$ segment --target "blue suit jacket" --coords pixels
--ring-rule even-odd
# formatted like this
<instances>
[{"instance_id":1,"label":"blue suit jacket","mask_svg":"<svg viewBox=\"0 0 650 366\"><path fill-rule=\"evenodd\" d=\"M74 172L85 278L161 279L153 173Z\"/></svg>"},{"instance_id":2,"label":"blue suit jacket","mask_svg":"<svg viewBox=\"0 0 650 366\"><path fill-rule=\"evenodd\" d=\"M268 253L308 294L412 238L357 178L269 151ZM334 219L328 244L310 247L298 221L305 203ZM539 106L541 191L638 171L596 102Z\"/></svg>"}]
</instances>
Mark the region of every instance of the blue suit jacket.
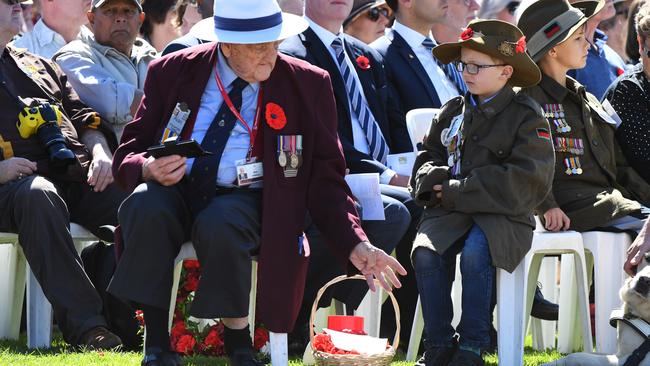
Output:
<instances>
[{"instance_id":1,"label":"blue suit jacket","mask_svg":"<svg viewBox=\"0 0 650 366\"><path fill-rule=\"evenodd\" d=\"M368 105L380 128L392 153L412 151L412 147L406 126L404 114L392 89L387 82L384 66L381 56L364 43L355 38L344 34L346 53L351 57L367 100ZM309 28L301 34L287 39L280 46L280 51L287 54L304 60L329 72L331 79L336 101L338 121L338 132L344 151L348 167L352 173L361 173L376 172L381 174L387 168L371 156L355 149L353 140L350 110L346 88L338 66L331 56L328 50L312 29ZM356 60L360 56L366 56L370 63L370 68L365 70L359 67Z\"/></svg>"},{"instance_id":2,"label":"blue suit jacket","mask_svg":"<svg viewBox=\"0 0 650 366\"><path fill-rule=\"evenodd\" d=\"M371 44L374 49L380 53L384 60L386 67L386 72L389 82L398 95L403 109L405 113L412 109L421 108L439 108L441 103L434 86L424 68L412 49L404 39L395 30L390 30L386 35L380 38Z\"/></svg>"}]
</instances>

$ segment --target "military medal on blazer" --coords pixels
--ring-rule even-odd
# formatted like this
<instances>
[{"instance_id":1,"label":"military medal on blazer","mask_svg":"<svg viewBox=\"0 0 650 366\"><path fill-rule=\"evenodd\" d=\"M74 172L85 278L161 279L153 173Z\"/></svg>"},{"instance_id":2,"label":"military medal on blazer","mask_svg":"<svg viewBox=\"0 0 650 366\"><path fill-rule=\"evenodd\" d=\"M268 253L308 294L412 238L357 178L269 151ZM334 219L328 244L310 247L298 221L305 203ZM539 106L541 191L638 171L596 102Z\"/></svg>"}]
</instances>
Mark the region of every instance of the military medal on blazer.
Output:
<instances>
[{"instance_id":1,"label":"military medal on blazer","mask_svg":"<svg viewBox=\"0 0 650 366\"><path fill-rule=\"evenodd\" d=\"M302 135L277 135L277 159L278 163L283 169L283 173L286 178L292 178L297 176L298 170L302 165L303 158L302 155ZM275 103L267 103L265 115L268 125L272 128L278 131L285 127L287 122L285 113L281 106Z\"/></svg>"},{"instance_id":2,"label":"military medal on blazer","mask_svg":"<svg viewBox=\"0 0 650 366\"><path fill-rule=\"evenodd\" d=\"M249 148L245 159L235 162L237 173L237 182L238 186L247 186L253 183L262 181L263 177L263 166L261 161L258 161L258 157L254 155L254 149L259 125L259 121L262 108L263 90L263 82L259 89L258 100L254 121L252 127L246 122L234 105L225 89L218 72L216 70L218 61L215 61L214 70L215 68L215 78L219 92L222 96L224 101L232 113L236 118L238 123L246 130L249 136ZM223 121L220 121L218 126L223 127Z\"/></svg>"}]
</instances>

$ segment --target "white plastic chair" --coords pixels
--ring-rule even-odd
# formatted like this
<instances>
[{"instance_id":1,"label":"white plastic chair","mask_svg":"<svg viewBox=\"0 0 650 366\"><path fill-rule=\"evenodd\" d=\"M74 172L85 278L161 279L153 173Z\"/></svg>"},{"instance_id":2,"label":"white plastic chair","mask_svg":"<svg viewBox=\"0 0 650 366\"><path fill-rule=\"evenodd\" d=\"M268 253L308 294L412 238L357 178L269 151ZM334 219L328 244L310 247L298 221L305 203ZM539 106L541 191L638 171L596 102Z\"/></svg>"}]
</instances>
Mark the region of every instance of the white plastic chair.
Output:
<instances>
[{"instance_id":1,"label":"white plastic chair","mask_svg":"<svg viewBox=\"0 0 650 366\"><path fill-rule=\"evenodd\" d=\"M173 283L170 305L169 324L169 328L171 328L182 267L183 261L189 259L197 259L195 250L191 242L185 242L182 246L175 260ZM279 333L269 332L269 339L271 350L271 359L273 365L288 365L288 342L286 333ZM255 258L252 263L251 280L251 286L249 306L249 321L252 340L254 337L255 313L256 300L257 262Z\"/></svg>"},{"instance_id":2,"label":"white plastic chair","mask_svg":"<svg viewBox=\"0 0 650 366\"><path fill-rule=\"evenodd\" d=\"M617 294L625 281L626 275L622 268L627 256L626 252L632 240L626 233L616 233L592 231L582 233L585 251L589 283L593 283L595 287L595 319L596 349L598 353L613 354L617 352L616 329L609 325L609 318L611 311L621 306L621 301ZM561 336L558 341L562 349L575 349L579 343L580 334L571 332L575 328L573 324L575 316L575 303L560 294L560 304L566 304L571 309L569 313L568 322L560 324ZM563 263L562 268L563 273L572 270L572 262ZM574 282L569 286L575 286Z\"/></svg>"},{"instance_id":3,"label":"white plastic chair","mask_svg":"<svg viewBox=\"0 0 650 366\"><path fill-rule=\"evenodd\" d=\"M0 233L0 244L11 244L11 246L0 249L0 263L5 263L6 267L0 265L5 274L0 276L0 299L6 299L4 305L0 306L0 338L19 339L20 324L25 285L27 285L27 344L29 348L47 348L51 347L52 331L52 309L39 284L29 267L24 257L22 250L18 244L19 239L17 234L11 233ZM78 253L82 250L85 243L98 240L94 235L81 226L71 222L70 231Z\"/></svg>"},{"instance_id":4,"label":"white plastic chair","mask_svg":"<svg viewBox=\"0 0 650 366\"><path fill-rule=\"evenodd\" d=\"M423 142L424 138L429 131L433 119L439 111L439 109L431 108L412 109L406 113L406 122L407 128L413 147L413 151L418 151L417 145Z\"/></svg>"},{"instance_id":5,"label":"white plastic chair","mask_svg":"<svg viewBox=\"0 0 650 366\"><path fill-rule=\"evenodd\" d=\"M525 307L526 275L525 264L523 260L512 273L498 268L496 277L497 285L497 327L499 335L499 344L498 348L499 364L517 366L522 364L524 351ZM406 360L412 362L416 360L424 325L419 297L408 346Z\"/></svg>"},{"instance_id":6,"label":"white plastic chair","mask_svg":"<svg viewBox=\"0 0 650 366\"><path fill-rule=\"evenodd\" d=\"M523 342L525 331L529 316L538 275L540 271L542 259L547 255L560 254L573 254L573 261L567 255L566 262L574 262L579 271L573 271L580 286L581 291L571 291L562 287L561 290L578 296L576 303L580 303L582 332L588 334L584 339L584 346L585 352L591 352L591 334L588 308L587 285L584 250L581 234L574 232L568 232L556 233L544 232L538 221L538 228L534 234L532 246L530 251L512 274L500 269L497 272L497 329L499 336L499 363L505 365L521 365L523 361ZM418 301L407 353L407 361L412 361L416 359L423 328L423 323L421 307ZM460 313L460 308L457 304L454 308L455 317L454 322L459 319L456 313ZM458 298L458 289L454 289L452 297ZM569 271L563 278L571 276ZM562 307L559 314L562 316ZM456 282L453 287L457 287Z\"/></svg>"}]
</instances>

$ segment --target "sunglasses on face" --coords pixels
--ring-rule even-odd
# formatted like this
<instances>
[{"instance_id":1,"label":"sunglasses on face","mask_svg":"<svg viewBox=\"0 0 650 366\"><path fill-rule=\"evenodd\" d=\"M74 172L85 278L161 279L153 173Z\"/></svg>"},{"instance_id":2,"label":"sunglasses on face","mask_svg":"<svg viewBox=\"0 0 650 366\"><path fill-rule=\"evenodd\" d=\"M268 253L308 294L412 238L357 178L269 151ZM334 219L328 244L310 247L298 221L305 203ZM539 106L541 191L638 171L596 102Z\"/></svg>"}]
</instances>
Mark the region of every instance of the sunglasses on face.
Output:
<instances>
[{"instance_id":1,"label":"sunglasses on face","mask_svg":"<svg viewBox=\"0 0 650 366\"><path fill-rule=\"evenodd\" d=\"M494 67L505 66L505 64L480 65L471 63L465 63L459 60L456 64L456 69L460 72L467 71L468 74L475 75L479 73L481 69L489 68Z\"/></svg>"},{"instance_id":2,"label":"sunglasses on face","mask_svg":"<svg viewBox=\"0 0 650 366\"><path fill-rule=\"evenodd\" d=\"M388 19L390 19L391 15L391 11L387 8L383 7L376 7L369 10L368 9L367 15L370 20L374 22L378 21L380 15Z\"/></svg>"},{"instance_id":3,"label":"sunglasses on face","mask_svg":"<svg viewBox=\"0 0 650 366\"><path fill-rule=\"evenodd\" d=\"M512 1L513 2L509 2L506 6L507 11L512 15L514 15L518 8L520 4L520 2Z\"/></svg>"},{"instance_id":4,"label":"sunglasses on face","mask_svg":"<svg viewBox=\"0 0 650 366\"><path fill-rule=\"evenodd\" d=\"M21 3L20 2L19 0L2 0L4 3L10 6L13 6Z\"/></svg>"}]
</instances>

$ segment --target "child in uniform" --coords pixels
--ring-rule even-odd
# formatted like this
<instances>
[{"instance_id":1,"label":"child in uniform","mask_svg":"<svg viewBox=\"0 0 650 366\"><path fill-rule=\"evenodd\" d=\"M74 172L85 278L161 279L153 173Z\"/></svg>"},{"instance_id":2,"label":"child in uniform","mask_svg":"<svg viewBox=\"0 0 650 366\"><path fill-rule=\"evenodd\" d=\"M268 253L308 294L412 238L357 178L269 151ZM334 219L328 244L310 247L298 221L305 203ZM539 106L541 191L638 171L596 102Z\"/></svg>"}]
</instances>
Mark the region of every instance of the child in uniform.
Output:
<instances>
[{"instance_id":1,"label":"child in uniform","mask_svg":"<svg viewBox=\"0 0 650 366\"><path fill-rule=\"evenodd\" d=\"M650 187L626 161L614 135L618 117L607 101L603 105L579 83L567 75L568 70L585 67L589 45L585 38L585 22L604 6L605 1L583 1L572 6L565 0L538 0L522 13L519 24L528 41L528 52L542 70L542 79L538 85L523 89L522 93L531 97L542 106L549 121L556 155L555 172L552 190L538 209L546 228L552 231L567 230L586 231L598 229L603 230L639 230L648 214L650 201Z\"/></svg>"},{"instance_id":2,"label":"child in uniform","mask_svg":"<svg viewBox=\"0 0 650 366\"><path fill-rule=\"evenodd\" d=\"M531 213L549 192L553 175L554 159L548 123L543 116L541 107L530 98L515 92L512 88L534 86L540 79L540 71L526 52L526 42L521 31L511 24L496 20L477 20L469 23L458 42L443 44L433 49L434 56L444 63L456 62L470 91L466 95L451 100L442 107L431 128L415 164L409 188L417 204L426 207L414 244L412 256L425 323L425 354L418 364L429 366L484 365L480 354L490 343L492 299L496 266L512 272L530 249L535 224ZM456 256L459 252L462 278L462 318L456 330L451 325L453 315L451 288L455 272Z\"/></svg>"}]
</instances>

